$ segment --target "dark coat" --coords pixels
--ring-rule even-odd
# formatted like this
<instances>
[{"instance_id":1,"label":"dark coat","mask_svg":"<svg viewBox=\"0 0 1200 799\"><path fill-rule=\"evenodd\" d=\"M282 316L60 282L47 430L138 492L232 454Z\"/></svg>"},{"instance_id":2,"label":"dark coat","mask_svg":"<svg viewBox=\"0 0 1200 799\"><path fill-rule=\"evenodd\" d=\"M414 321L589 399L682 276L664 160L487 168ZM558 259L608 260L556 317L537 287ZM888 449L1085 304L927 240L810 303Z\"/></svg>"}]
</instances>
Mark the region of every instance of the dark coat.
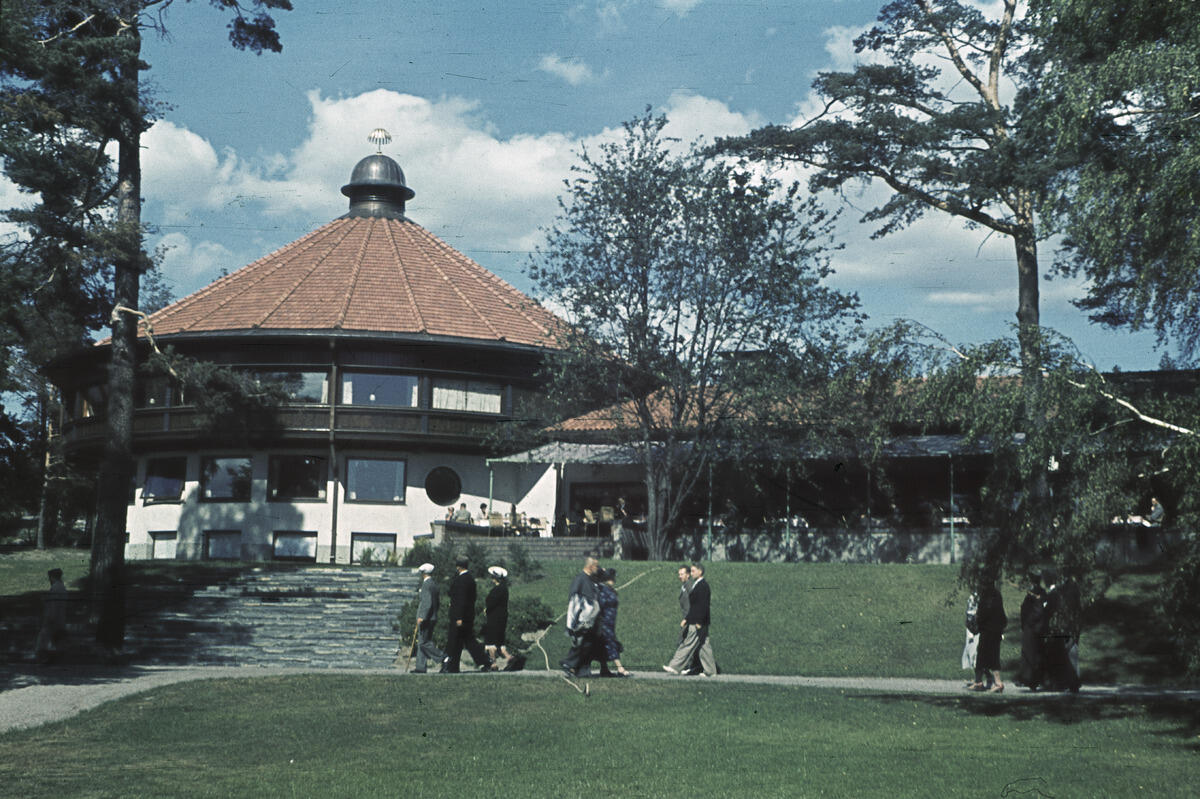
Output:
<instances>
[{"instance_id":1,"label":"dark coat","mask_svg":"<svg viewBox=\"0 0 1200 799\"><path fill-rule=\"evenodd\" d=\"M686 618L686 624L708 626L710 623L710 608L711 592L707 580L702 578L693 585L689 597L690 606Z\"/></svg>"},{"instance_id":2,"label":"dark coat","mask_svg":"<svg viewBox=\"0 0 1200 799\"><path fill-rule=\"evenodd\" d=\"M995 670L1000 668L1000 646L1003 632L1007 625L1007 620L1000 591L994 585L980 590L977 617L980 633L976 664L978 669Z\"/></svg>"},{"instance_id":3,"label":"dark coat","mask_svg":"<svg viewBox=\"0 0 1200 799\"><path fill-rule=\"evenodd\" d=\"M474 620L476 597L476 582L469 572L461 572L452 579L449 588L449 620L452 626L461 619L465 628L473 625Z\"/></svg>"},{"instance_id":4,"label":"dark coat","mask_svg":"<svg viewBox=\"0 0 1200 799\"><path fill-rule=\"evenodd\" d=\"M508 616L508 605L509 591L507 583L501 581L493 587L485 599L485 608L486 620L484 625L483 636L485 645L501 646L505 645L505 640Z\"/></svg>"}]
</instances>

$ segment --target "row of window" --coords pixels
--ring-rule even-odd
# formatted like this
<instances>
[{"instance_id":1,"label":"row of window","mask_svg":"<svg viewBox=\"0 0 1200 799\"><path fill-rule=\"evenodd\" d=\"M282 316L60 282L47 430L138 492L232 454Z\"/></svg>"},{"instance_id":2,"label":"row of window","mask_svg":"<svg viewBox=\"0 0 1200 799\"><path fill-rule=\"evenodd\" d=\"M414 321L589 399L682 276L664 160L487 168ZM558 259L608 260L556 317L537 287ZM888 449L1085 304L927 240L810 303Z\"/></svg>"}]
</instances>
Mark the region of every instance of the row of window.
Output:
<instances>
[{"instance_id":1,"label":"row of window","mask_svg":"<svg viewBox=\"0 0 1200 799\"><path fill-rule=\"evenodd\" d=\"M277 454L268 457L267 498L273 501L325 501L328 472L326 457L295 454ZM402 459L350 457L346 459L346 502L403 504L406 496L406 461ZM200 500L213 502L249 502L252 497L252 458L248 456L208 456L200 459ZM187 456L149 458L142 493L143 504L181 501L187 477ZM424 482L425 494L434 504L446 506L458 501L462 488L461 478L452 468L438 465L428 473ZM129 503L134 503L134 491L131 485Z\"/></svg>"},{"instance_id":2,"label":"row of window","mask_svg":"<svg viewBox=\"0 0 1200 799\"><path fill-rule=\"evenodd\" d=\"M306 500L325 501L328 471L325 456L283 454L269 456L268 464L267 499L274 501ZM348 458L346 464L346 500L350 502L366 502L399 504L405 502L406 462L398 459ZM248 456L223 456L201 458L199 497L203 501L246 502L251 500L252 478L252 459ZM187 458L183 456L149 458L142 493L143 504L181 501L187 475Z\"/></svg>"},{"instance_id":3,"label":"row of window","mask_svg":"<svg viewBox=\"0 0 1200 799\"><path fill-rule=\"evenodd\" d=\"M317 533L307 531L276 531L272 537L272 555L275 560L315 561L317 554ZM394 533L351 533L351 562L382 561L395 554L398 536ZM203 533L202 557L211 560L240 560L242 556L242 533L237 530L210 530ZM153 531L149 533L151 559L175 560L178 553L178 535L176 531Z\"/></svg>"},{"instance_id":4,"label":"row of window","mask_svg":"<svg viewBox=\"0 0 1200 799\"><path fill-rule=\"evenodd\" d=\"M350 406L417 408L422 406L420 395L421 380L417 375L347 371L341 374L338 404ZM431 382L429 407L433 409L499 414L503 405L503 389L499 384L481 381L435 378ZM329 375L324 371L256 372L256 377L261 384L279 385L293 403L329 404ZM157 377L140 381L135 401L138 408L152 408L186 404L186 399L167 378ZM94 404L97 397L85 390L83 399Z\"/></svg>"}]
</instances>

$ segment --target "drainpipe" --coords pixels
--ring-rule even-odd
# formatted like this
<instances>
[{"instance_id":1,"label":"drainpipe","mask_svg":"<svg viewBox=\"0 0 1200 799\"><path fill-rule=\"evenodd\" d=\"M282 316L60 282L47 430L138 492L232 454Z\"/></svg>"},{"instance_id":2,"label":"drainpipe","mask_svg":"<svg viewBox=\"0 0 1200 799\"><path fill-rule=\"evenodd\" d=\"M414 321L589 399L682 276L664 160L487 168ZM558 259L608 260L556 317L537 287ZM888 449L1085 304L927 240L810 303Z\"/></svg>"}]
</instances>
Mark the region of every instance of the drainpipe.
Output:
<instances>
[{"instance_id":1,"label":"drainpipe","mask_svg":"<svg viewBox=\"0 0 1200 799\"><path fill-rule=\"evenodd\" d=\"M330 547L329 564L336 564L337 552L338 504L339 475L335 437L338 376L335 340L330 339L331 358L330 383L328 391L329 408L329 450L330 472L332 479Z\"/></svg>"},{"instance_id":2,"label":"drainpipe","mask_svg":"<svg viewBox=\"0 0 1200 799\"><path fill-rule=\"evenodd\" d=\"M950 562L955 564L956 537L955 522L954 491L954 478L953 457L952 453L948 452L950 501L949 503L950 511Z\"/></svg>"},{"instance_id":3,"label":"drainpipe","mask_svg":"<svg viewBox=\"0 0 1200 799\"><path fill-rule=\"evenodd\" d=\"M489 518L493 510L494 469L494 466L490 460L486 460L485 463L487 464L489 471L488 509Z\"/></svg>"}]
</instances>

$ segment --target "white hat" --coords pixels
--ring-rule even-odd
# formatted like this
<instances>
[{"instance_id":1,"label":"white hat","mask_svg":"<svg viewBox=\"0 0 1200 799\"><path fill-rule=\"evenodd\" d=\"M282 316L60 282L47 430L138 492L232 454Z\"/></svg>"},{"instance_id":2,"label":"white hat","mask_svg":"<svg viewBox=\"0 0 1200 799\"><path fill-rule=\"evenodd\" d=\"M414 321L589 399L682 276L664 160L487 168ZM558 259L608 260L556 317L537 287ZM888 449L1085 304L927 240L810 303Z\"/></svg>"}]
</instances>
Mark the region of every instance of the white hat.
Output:
<instances>
[{"instance_id":1,"label":"white hat","mask_svg":"<svg viewBox=\"0 0 1200 799\"><path fill-rule=\"evenodd\" d=\"M428 574L432 573L435 569L434 564L427 562L420 565L416 570L421 573Z\"/></svg>"},{"instance_id":2,"label":"white hat","mask_svg":"<svg viewBox=\"0 0 1200 799\"><path fill-rule=\"evenodd\" d=\"M506 578L508 574L507 570L505 568L498 566L493 566L488 568L488 573L497 578Z\"/></svg>"}]
</instances>

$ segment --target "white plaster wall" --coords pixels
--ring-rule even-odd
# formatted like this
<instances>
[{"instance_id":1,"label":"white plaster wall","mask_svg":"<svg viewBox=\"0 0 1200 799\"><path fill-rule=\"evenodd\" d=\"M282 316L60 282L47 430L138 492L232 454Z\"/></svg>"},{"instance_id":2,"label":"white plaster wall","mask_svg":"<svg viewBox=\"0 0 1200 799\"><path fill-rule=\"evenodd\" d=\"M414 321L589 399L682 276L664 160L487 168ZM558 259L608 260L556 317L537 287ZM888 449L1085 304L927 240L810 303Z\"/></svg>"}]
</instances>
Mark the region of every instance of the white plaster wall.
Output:
<instances>
[{"instance_id":1,"label":"white plaster wall","mask_svg":"<svg viewBox=\"0 0 1200 799\"><path fill-rule=\"evenodd\" d=\"M428 473L440 465L453 469L462 481L462 493L454 505L464 502L474 515L489 498L489 471L483 456L457 453L345 450L337 452L337 466L329 476L325 502L272 502L267 500L268 451L252 454L252 485L250 502L200 502L199 472L202 456L212 454L239 456L242 452L203 453L155 452L153 458L183 455L187 458L186 480L181 501L144 505L141 497L148 457L138 458L135 503L128 510L126 558L134 560L152 557L151 532L176 530L178 559L201 559L204 555L204 533L213 530L241 530L241 557L247 560L270 560L275 531L304 531L317 533L317 562L328 562L332 552L337 563L351 562L353 533L394 534L398 553L404 553L418 538L431 534L430 522L445 518L446 507L434 504L425 493L424 484ZM552 520L556 501L556 478L553 466L537 465L497 465L492 486L492 508L506 514L514 503L529 516ZM352 457L396 458L406 460L406 496L403 504L347 503L344 483L346 459ZM331 534L335 491L337 504L337 532L335 545ZM314 450L309 454L328 455Z\"/></svg>"}]
</instances>

